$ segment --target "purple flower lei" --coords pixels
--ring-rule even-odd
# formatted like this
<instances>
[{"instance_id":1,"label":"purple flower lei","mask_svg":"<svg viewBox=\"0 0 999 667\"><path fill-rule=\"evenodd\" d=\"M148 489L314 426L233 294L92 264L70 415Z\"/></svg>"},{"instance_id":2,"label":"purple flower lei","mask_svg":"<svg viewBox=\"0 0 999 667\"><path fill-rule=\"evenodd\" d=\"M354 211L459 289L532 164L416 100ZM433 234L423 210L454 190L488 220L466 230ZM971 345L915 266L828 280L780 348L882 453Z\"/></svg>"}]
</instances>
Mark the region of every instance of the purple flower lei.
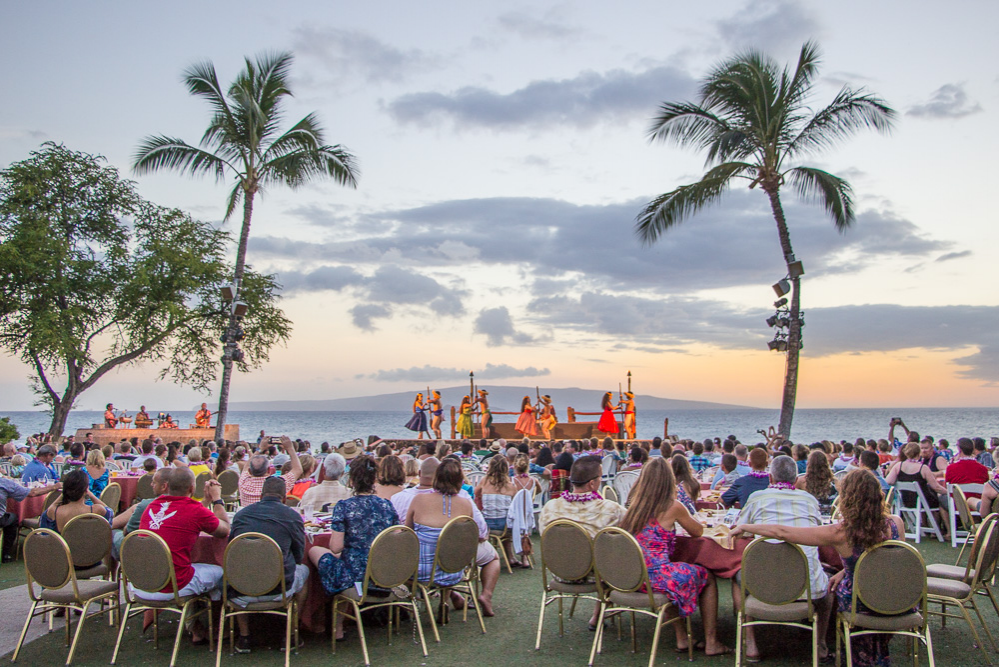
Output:
<instances>
[{"instance_id":1,"label":"purple flower lei","mask_svg":"<svg viewBox=\"0 0 999 667\"><path fill-rule=\"evenodd\" d=\"M561 494L561 498L570 503L577 502L588 502L594 500L599 500L603 498L599 493L595 492L580 494L569 492L564 492Z\"/></svg>"},{"instance_id":2,"label":"purple flower lei","mask_svg":"<svg viewBox=\"0 0 999 667\"><path fill-rule=\"evenodd\" d=\"M751 471L748 475L755 478L769 478L769 473L765 471Z\"/></svg>"},{"instance_id":3,"label":"purple flower lei","mask_svg":"<svg viewBox=\"0 0 999 667\"><path fill-rule=\"evenodd\" d=\"M769 489L788 490L793 490L796 488L794 482L774 482L769 485Z\"/></svg>"}]
</instances>

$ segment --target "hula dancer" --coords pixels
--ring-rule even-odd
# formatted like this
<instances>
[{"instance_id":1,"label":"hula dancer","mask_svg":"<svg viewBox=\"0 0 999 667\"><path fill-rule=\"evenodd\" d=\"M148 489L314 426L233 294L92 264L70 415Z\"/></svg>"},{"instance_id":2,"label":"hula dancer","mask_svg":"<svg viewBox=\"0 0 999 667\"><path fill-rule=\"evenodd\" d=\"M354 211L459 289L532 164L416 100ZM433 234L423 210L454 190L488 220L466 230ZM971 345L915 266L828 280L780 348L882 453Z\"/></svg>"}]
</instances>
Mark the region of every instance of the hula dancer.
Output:
<instances>
[{"instance_id":1,"label":"hula dancer","mask_svg":"<svg viewBox=\"0 0 999 667\"><path fill-rule=\"evenodd\" d=\"M538 437L537 423L534 414L534 409L529 396L524 396L522 403L522 410L515 426L515 430L528 437Z\"/></svg>"},{"instance_id":2,"label":"hula dancer","mask_svg":"<svg viewBox=\"0 0 999 667\"><path fill-rule=\"evenodd\" d=\"M545 395L541 397L540 413L540 417L538 421L538 425L541 430L542 435L545 440L552 440L552 433L557 423L557 419L550 395Z\"/></svg>"},{"instance_id":3,"label":"hula dancer","mask_svg":"<svg viewBox=\"0 0 999 667\"><path fill-rule=\"evenodd\" d=\"M493 421L493 417L490 410L487 397L489 392L485 390L478 390L478 396L475 402L479 405L481 432L481 438L488 438L491 433L491 425Z\"/></svg>"},{"instance_id":4,"label":"hula dancer","mask_svg":"<svg viewBox=\"0 0 999 667\"><path fill-rule=\"evenodd\" d=\"M624 393L622 400L618 403L618 407L624 409L624 425L625 437L629 439L636 439L636 424L635 413L634 394L630 391Z\"/></svg>"},{"instance_id":5,"label":"hula dancer","mask_svg":"<svg viewBox=\"0 0 999 667\"><path fill-rule=\"evenodd\" d=\"M429 436L427 428L427 418L425 412L427 407L424 403L422 393L418 393L415 398L412 408L413 414L411 418L405 425L406 429L419 433L418 439L423 439L425 433Z\"/></svg>"},{"instance_id":6,"label":"hula dancer","mask_svg":"<svg viewBox=\"0 0 999 667\"><path fill-rule=\"evenodd\" d=\"M431 419L430 428L433 433L435 438L442 439L441 427L443 411L441 401L441 393L435 389L432 393L428 406L431 412Z\"/></svg>"},{"instance_id":7,"label":"hula dancer","mask_svg":"<svg viewBox=\"0 0 999 667\"><path fill-rule=\"evenodd\" d=\"M618 426L613 413L614 405L612 399L612 392L606 392L602 399L602 409L603 411L597 426L598 430L611 436L616 437L619 431Z\"/></svg>"},{"instance_id":8,"label":"hula dancer","mask_svg":"<svg viewBox=\"0 0 999 667\"><path fill-rule=\"evenodd\" d=\"M456 426L456 430L462 438L472 438L474 433L474 426L472 418L472 403L470 398L467 394L463 398L459 408L459 414Z\"/></svg>"}]
</instances>

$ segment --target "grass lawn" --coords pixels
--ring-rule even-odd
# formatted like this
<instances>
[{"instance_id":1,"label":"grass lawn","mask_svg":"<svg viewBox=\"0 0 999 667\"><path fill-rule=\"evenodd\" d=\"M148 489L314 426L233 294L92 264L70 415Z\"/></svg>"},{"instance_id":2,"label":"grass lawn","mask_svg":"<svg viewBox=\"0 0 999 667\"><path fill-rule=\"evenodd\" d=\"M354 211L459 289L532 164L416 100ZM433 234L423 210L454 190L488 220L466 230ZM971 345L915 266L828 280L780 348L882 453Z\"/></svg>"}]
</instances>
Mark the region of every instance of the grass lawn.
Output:
<instances>
[{"instance_id":1,"label":"grass lawn","mask_svg":"<svg viewBox=\"0 0 999 667\"><path fill-rule=\"evenodd\" d=\"M442 642L434 645L428 621L424 620L429 656L424 659L412 641L413 624L404 625L403 636L388 646L384 628L370 629L367 633L372 664L439 665L585 665L593 636L585 624L592 610L590 603L581 604L574 618L566 622L565 636L558 638L556 613L548 613L540 651L533 650L542 588L539 571L515 570L513 574L502 573L494 601L497 616L486 620L488 634L482 635L476 622L463 623L452 613L452 623L441 629ZM943 630L938 619L930 620L936 659L939 665L986 665L981 652L974 647L966 624L951 621ZM810 645L808 633L792 629L762 629L758 634L765 665L800 665L810 663ZM302 634L306 644L291 660L294 665L327 665L332 660L345 665L364 664L355 628L348 628L348 640L339 644L335 658L330 653L329 635ZM260 620L254 623L254 649L249 655L223 655L224 665L279 665L282 661L283 626L279 620ZM151 637L140 637L141 619L136 617L128 626L118 664L168 665L174 621L168 623L159 651L153 651ZM639 655L631 654L626 626L623 641L618 642L614 630L608 631L603 654L597 657L597 665L631 665L647 663L652 634L652 619L638 619ZM100 619L93 619L81 641L74 665L106 665L110 661L116 632ZM63 664L67 653L59 624L56 631L24 647L18 661L32 666ZM720 588L720 631L722 640L734 648L735 628L729 583L722 580ZM918 547L928 563L940 562L953 563L957 553L947 545L925 541ZM203 647L194 647L184 638L177 664L212 664L215 656ZM686 662L685 655L676 655L672 629L666 628L658 653L658 664L680 664ZM0 588L24 583L23 563L0 566ZM980 606L993 633L999 633L999 620L987 600ZM695 651L695 661L711 664L734 664L734 657L709 658ZM902 640L895 639L891 648L898 664L906 662ZM23 624L23 618L0 614L3 624ZM701 634L699 619L695 614L695 637Z\"/></svg>"}]
</instances>

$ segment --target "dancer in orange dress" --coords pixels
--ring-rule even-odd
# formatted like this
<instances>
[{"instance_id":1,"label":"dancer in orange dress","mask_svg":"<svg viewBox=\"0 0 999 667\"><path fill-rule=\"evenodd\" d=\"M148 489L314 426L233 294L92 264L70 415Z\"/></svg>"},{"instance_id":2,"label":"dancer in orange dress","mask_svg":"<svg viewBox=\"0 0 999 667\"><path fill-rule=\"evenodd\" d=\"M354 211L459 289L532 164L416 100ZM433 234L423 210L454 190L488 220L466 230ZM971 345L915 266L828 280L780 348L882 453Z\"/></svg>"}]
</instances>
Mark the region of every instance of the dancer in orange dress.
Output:
<instances>
[{"instance_id":1,"label":"dancer in orange dress","mask_svg":"<svg viewBox=\"0 0 999 667\"><path fill-rule=\"evenodd\" d=\"M626 439L636 439L636 424L635 413L634 394L631 392L625 392L617 407L624 409L624 423L623 425Z\"/></svg>"},{"instance_id":2,"label":"dancer in orange dress","mask_svg":"<svg viewBox=\"0 0 999 667\"><path fill-rule=\"evenodd\" d=\"M617 437L619 430L618 425L614 417L613 411L614 405L612 399L612 392L606 392L602 399L602 408L603 412L597 425L597 429L602 432Z\"/></svg>"},{"instance_id":3,"label":"dancer in orange dress","mask_svg":"<svg viewBox=\"0 0 999 667\"><path fill-rule=\"evenodd\" d=\"M555 413L555 409L552 404L550 395L545 395L541 397L541 403L539 407L539 414L538 425L545 440L552 440L552 432L557 424L557 419Z\"/></svg>"},{"instance_id":4,"label":"dancer in orange dress","mask_svg":"<svg viewBox=\"0 0 999 667\"><path fill-rule=\"evenodd\" d=\"M537 425L533 407L529 396L525 396L522 402L522 411L516 423L515 430L528 437L538 437Z\"/></svg>"}]
</instances>

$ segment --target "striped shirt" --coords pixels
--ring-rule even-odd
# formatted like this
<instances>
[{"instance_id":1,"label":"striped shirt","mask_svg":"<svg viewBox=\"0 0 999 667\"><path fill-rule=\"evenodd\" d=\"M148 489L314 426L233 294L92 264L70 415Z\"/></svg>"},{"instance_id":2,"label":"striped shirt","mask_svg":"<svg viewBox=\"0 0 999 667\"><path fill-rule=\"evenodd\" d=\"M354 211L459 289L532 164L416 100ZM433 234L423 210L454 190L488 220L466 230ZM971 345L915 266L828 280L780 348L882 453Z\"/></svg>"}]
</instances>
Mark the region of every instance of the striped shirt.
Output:
<instances>
[{"instance_id":1,"label":"striped shirt","mask_svg":"<svg viewBox=\"0 0 999 667\"><path fill-rule=\"evenodd\" d=\"M742 508L738 523L752 523L801 527L822 526L819 504L816 499L806 491L797 489L790 490L769 488L754 492ZM828 584L828 577L823 568L819 558L817 546L801 546L808 562L812 600L826 596Z\"/></svg>"}]
</instances>

